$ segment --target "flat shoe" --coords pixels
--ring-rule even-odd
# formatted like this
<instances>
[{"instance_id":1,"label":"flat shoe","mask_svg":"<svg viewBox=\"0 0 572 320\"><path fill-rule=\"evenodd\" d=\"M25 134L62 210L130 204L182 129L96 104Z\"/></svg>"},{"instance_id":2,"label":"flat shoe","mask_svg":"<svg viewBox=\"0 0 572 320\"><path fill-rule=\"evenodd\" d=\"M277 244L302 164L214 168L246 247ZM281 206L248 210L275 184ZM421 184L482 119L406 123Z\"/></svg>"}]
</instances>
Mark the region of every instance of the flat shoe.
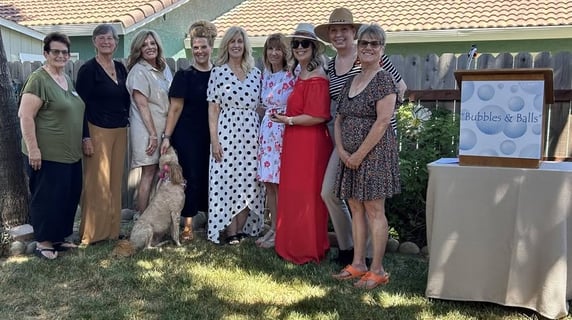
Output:
<instances>
[{"instance_id":1,"label":"flat shoe","mask_svg":"<svg viewBox=\"0 0 572 320\"><path fill-rule=\"evenodd\" d=\"M276 233L272 232L272 235L266 239L266 240L259 244L259 247L267 249L272 248L275 246L275 234Z\"/></svg>"},{"instance_id":2,"label":"flat shoe","mask_svg":"<svg viewBox=\"0 0 572 320\"><path fill-rule=\"evenodd\" d=\"M53 248L44 248L36 247L35 251L34 249L34 254L38 257L42 259L51 260L53 260L57 258L57 251ZM50 257L45 255L44 252L51 252L54 254L53 258Z\"/></svg>"},{"instance_id":3,"label":"flat shoe","mask_svg":"<svg viewBox=\"0 0 572 320\"><path fill-rule=\"evenodd\" d=\"M367 271L361 271L351 265L347 265L341 272L337 274L333 274L332 277L339 280L344 280L358 278L362 278L366 273L367 275Z\"/></svg>"},{"instance_id":4,"label":"flat shoe","mask_svg":"<svg viewBox=\"0 0 572 320\"><path fill-rule=\"evenodd\" d=\"M264 242L268 240L268 239L274 235L274 231L273 230L269 230L264 236L258 238L255 242L256 245L259 246Z\"/></svg>"},{"instance_id":5,"label":"flat shoe","mask_svg":"<svg viewBox=\"0 0 572 320\"><path fill-rule=\"evenodd\" d=\"M389 283L389 279L390 275L388 273L384 273L384 275L380 275L370 271L369 270L366 274L361 277L359 281L357 281L354 285L354 287L358 288L362 288L370 290L375 288L381 285L385 285Z\"/></svg>"}]
</instances>

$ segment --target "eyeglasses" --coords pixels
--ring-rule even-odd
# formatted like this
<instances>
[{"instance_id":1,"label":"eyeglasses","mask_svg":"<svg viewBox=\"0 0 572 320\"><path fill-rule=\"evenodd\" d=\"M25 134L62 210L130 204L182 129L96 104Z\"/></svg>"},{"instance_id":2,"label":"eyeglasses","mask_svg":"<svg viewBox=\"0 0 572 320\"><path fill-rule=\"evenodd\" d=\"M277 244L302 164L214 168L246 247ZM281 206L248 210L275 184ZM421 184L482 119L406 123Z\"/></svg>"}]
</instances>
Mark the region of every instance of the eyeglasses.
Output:
<instances>
[{"instance_id":1,"label":"eyeglasses","mask_svg":"<svg viewBox=\"0 0 572 320\"><path fill-rule=\"evenodd\" d=\"M377 49L381 47L382 46L382 42L380 41L374 41L358 40L358 42L357 43L360 48L367 48L368 44L369 45L374 49Z\"/></svg>"},{"instance_id":2,"label":"eyeglasses","mask_svg":"<svg viewBox=\"0 0 572 320\"><path fill-rule=\"evenodd\" d=\"M67 56L69 55L69 51L67 50L51 49L47 50L53 55L55 56L59 56L61 53L63 56Z\"/></svg>"},{"instance_id":3,"label":"eyeglasses","mask_svg":"<svg viewBox=\"0 0 572 320\"><path fill-rule=\"evenodd\" d=\"M292 40L291 43L291 47L294 48L294 49L299 47L299 45L302 45L302 48L306 49L310 47L312 41L310 40L305 39L303 40Z\"/></svg>"}]
</instances>

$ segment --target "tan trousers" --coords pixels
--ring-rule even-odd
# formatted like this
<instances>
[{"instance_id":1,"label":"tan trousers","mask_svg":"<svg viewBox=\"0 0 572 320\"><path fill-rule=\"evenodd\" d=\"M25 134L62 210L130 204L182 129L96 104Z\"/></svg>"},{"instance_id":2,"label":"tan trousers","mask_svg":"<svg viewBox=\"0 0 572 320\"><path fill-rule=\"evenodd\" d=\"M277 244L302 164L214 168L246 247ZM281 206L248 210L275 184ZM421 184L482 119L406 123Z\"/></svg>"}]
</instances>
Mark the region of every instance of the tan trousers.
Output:
<instances>
[{"instance_id":1,"label":"tan trousers","mask_svg":"<svg viewBox=\"0 0 572 320\"><path fill-rule=\"evenodd\" d=\"M337 152L334 148L325 173L321 192L321 196L328 209L336 237L338 242L338 246L340 250L346 250L353 249L352 220L347 206L341 199L337 198L335 194L337 171L339 160L339 156ZM373 250L372 246L370 233L368 231L366 246L366 257L372 257Z\"/></svg>"},{"instance_id":2,"label":"tan trousers","mask_svg":"<svg viewBox=\"0 0 572 320\"><path fill-rule=\"evenodd\" d=\"M88 244L107 239L117 239L120 233L122 189L122 181L127 143L127 128L118 128L110 129L98 127L89 123L90 136L94 147L94 153L91 157L84 156L84 184L81 204L82 214L80 228L80 235L82 244Z\"/></svg>"}]
</instances>

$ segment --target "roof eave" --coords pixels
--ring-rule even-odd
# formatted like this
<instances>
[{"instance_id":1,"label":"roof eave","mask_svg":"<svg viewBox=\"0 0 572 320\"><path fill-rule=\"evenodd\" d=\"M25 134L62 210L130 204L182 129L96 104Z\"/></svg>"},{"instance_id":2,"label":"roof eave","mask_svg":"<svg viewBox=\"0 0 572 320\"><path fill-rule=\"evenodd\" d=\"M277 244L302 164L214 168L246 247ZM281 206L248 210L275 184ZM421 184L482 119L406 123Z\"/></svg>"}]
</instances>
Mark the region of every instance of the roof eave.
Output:
<instances>
[{"instance_id":1,"label":"roof eave","mask_svg":"<svg viewBox=\"0 0 572 320\"><path fill-rule=\"evenodd\" d=\"M100 23L90 23L86 24L71 24L53 25L35 26L31 26L31 28L44 33L56 32L61 32L71 37L80 36L92 36L93 31ZM118 22L107 23L114 27L119 35L125 34L125 30L122 24Z\"/></svg>"},{"instance_id":2,"label":"roof eave","mask_svg":"<svg viewBox=\"0 0 572 320\"><path fill-rule=\"evenodd\" d=\"M117 21L109 22L78 24L47 25L33 26L29 27L40 32L47 33L58 31L64 33L69 36L91 36L95 27L102 23L109 23L114 27L119 35L124 35L132 32L176 9L190 1L191 0L181 0L133 24L126 27L123 23Z\"/></svg>"},{"instance_id":3,"label":"roof eave","mask_svg":"<svg viewBox=\"0 0 572 320\"><path fill-rule=\"evenodd\" d=\"M0 25L1 25L9 29L14 30L18 32L26 35L30 37L34 38L38 40L43 40L45 36L45 34L43 33L28 27L23 26L12 21L2 18L0 18Z\"/></svg>"},{"instance_id":4,"label":"roof eave","mask_svg":"<svg viewBox=\"0 0 572 320\"><path fill-rule=\"evenodd\" d=\"M130 33L157 19L174 10L184 5L190 1L191 0L181 0L148 17L125 28L125 34Z\"/></svg>"},{"instance_id":5,"label":"roof eave","mask_svg":"<svg viewBox=\"0 0 572 320\"><path fill-rule=\"evenodd\" d=\"M568 39L572 38L572 26L566 26L527 27L486 28L468 29L433 30L419 31L403 31L387 32L387 40L388 44L395 43L446 42L489 41L525 40L542 39Z\"/></svg>"}]
</instances>

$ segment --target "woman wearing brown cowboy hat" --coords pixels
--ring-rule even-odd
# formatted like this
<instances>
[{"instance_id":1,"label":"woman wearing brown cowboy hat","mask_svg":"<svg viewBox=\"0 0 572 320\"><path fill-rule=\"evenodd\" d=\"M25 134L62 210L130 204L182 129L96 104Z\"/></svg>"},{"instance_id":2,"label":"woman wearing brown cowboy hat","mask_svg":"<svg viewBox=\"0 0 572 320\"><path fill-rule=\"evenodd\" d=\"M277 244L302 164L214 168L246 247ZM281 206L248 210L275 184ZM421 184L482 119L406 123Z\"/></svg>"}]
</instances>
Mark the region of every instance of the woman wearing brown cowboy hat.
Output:
<instances>
[{"instance_id":1,"label":"woman wearing brown cowboy hat","mask_svg":"<svg viewBox=\"0 0 572 320\"><path fill-rule=\"evenodd\" d=\"M349 78L359 73L361 69L361 65L357 55L357 46L355 41L358 29L363 25L359 23L354 23L351 11L345 8L338 8L332 11L328 23L316 26L315 33L320 39L331 44L336 50L336 55L328 62L329 90L332 101L332 114L336 113L336 102L343 86ZM322 198L328 209L337 238L339 250L338 263L343 266L351 264L353 257L352 224L349 211L344 202L334 195L334 187L339 159L338 153L334 150L331 155L324 178L321 194ZM399 74L385 54L380 58L380 65L391 74L398 88L398 96L402 97L407 87ZM398 126L393 118L390 126L396 131Z\"/></svg>"}]
</instances>

